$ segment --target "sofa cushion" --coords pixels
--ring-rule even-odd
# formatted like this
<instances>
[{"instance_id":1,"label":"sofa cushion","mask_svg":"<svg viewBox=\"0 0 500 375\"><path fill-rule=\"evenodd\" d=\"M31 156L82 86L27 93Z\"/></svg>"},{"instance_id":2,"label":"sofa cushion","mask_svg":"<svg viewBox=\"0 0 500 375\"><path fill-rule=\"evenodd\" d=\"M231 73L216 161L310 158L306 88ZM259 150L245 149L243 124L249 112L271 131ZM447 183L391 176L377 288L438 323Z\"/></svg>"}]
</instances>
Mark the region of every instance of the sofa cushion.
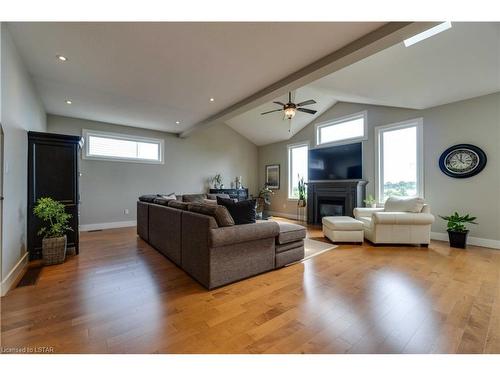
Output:
<instances>
[{"instance_id":1,"label":"sofa cushion","mask_svg":"<svg viewBox=\"0 0 500 375\"><path fill-rule=\"evenodd\" d=\"M190 203L185 202L181 202L177 200L171 200L168 202L168 206L174 208L184 210L188 210L189 204Z\"/></svg>"},{"instance_id":2,"label":"sofa cushion","mask_svg":"<svg viewBox=\"0 0 500 375\"><path fill-rule=\"evenodd\" d=\"M384 207L384 212L405 212L420 213L425 203L424 199L418 197L412 198L390 197L386 201Z\"/></svg>"},{"instance_id":3,"label":"sofa cushion","mask_svg":"<svg viewBox=\"0 0 500 375\"><path fill-rule=\"evenodd\" d=\"M306 228L300 225L295 224L291 223L282 222L278 222L280 230L276 240L277 244L284 244L297 241L306 238Z\"/></svg>"},{"instance_id":4,"label":"sofa cushion","mask_svg":"<svg viewBox=\"0 0 500 375\"><path fill-rule=\"evenodd\" d=\"M254 199L235 202L231 199L217 197L217 202L218 204L226 207L231 215L236 225L256 223L256 200Z\"/></svg>"},{"instance_id":5,"label":"sofa cushion","mask_svg":"<svg viewBox=\"0 0 500 375\"><path fill-rule=\"evenodd\" d=\"M252 241L256 241L267 238L272 238L273 242L275 237L279 232L279 227L276 222L270 221L260 222L251 224L237 225L229 227L222 227L211 230L209 242L209 247L218 247L229 246L234 244Z\"/></svg>"},{"instance_id":6,"label":"sofa cushion","mask_svg":"<svg viewBox=\"0 0 500 375\"><path fill-rule=\"evenodd\" d=\"M287 251L300 247L304 247L304 240L302 239L297 241L296 241L280 245L281 244L276 244L275 249L276 254L286 251Z\"/></svg>"},{"instance_id":7,"label":"sofa cushion","mask_svg":"<svg viewBox=\"0 0 500 375\"><path fill-rule=\"evenodd\" d=\"M224 227L236 225L232 217L226 207L220 205L214 204L205 204L191 203L188 208L189 211L211 216L215 218L219 227Z\"/></svg>"},{"instance_id":8,"label":"sofa cushion","mask_svg":"<svg viewBox=\"0 0 500 375\"><path fill-rule=\"evenodd\" d=\"M203 200L207 198L208 197L204 194L185 194L187 195L183 195L182 200L183 202L196 203L203 203Z\"/></svg>"}]
</instances>

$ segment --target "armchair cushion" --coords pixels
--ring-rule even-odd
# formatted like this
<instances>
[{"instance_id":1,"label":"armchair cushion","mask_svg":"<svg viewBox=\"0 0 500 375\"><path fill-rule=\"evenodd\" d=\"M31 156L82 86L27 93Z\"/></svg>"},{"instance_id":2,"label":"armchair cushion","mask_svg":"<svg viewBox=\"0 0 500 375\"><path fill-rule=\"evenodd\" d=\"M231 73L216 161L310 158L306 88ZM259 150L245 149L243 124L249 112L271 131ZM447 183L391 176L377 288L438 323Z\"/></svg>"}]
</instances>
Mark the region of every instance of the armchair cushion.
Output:
<instances>
[{"instance_id":1,"label":"armchair cushion","mask_svg":"<svg viewBox=\"0 0 500 375\"><path fill-rule=\"evenodd\" d=\"M434 217L432 214L424 213L393 212L375 212L372 217L373 224L405 225L428 225L434 223Z\"/></svg>"},{"instance_id":2,"label":"armchair cushion","mask_svg":"<svg viewBox=\"0 0 500 375\"><path fill-rule=\"evenodd\" d=\"M390 197L385 201L384 207L384 212L405 212L420 213L425 203L424 199L418 197L412 198Z\"/></svg>"},{"instance_id":3,"label":"armchair cushion","mask_svg":"<svg viewBox=\"0 0 500 375\"><path fill-rule=\"evenodd\" d=\"M367 217L371 217L373 213L377 212L381 212L384 211L384 208L354 208L354 214L355 218Z\"/></svg>"}]
</instances>

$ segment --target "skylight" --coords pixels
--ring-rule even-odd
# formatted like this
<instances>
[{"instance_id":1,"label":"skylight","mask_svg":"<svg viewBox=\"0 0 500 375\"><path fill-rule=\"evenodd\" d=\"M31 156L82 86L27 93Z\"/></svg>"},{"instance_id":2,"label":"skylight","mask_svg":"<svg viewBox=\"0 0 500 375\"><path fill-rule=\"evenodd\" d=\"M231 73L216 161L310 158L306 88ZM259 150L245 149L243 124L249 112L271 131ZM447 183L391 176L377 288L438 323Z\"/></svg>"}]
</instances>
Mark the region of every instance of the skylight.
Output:
<instances>
[{"instance_id":1,"label":"skylight","mask_svg":"<svg viewBox=\"0 0 500 375\"><path fill-rule=\"evenodd\" d=\"M451 28L452 27L451 22L447 21L435 26L435 27L429 29L412 37L405 40L404 39L404 44L407 48L408 47L421 41L433 36L446 30Z\"/></svg>"}]
</instances>

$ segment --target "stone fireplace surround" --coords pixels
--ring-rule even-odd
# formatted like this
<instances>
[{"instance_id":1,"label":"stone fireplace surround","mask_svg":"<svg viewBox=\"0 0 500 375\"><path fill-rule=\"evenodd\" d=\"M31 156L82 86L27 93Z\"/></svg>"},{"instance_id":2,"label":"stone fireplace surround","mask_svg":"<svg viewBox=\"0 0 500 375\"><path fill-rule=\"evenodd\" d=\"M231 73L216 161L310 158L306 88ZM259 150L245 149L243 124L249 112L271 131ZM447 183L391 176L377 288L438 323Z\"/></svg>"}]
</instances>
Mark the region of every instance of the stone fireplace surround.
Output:
<instances>
[{"instance_id":1,"label":"stone fireplace surround","mask_svg":"<svg viewBox=\"0 0 500 375\"><path fill-rule=\"evenodd\" d=\"M307 216L309 224L321 224L321 220L322 216L353 216L353 209L357 207L361 207L366 195L366 185L368 182L364 180L334 180L330 181L312 181L307 184Z\"/></svg>"}]
</instances>

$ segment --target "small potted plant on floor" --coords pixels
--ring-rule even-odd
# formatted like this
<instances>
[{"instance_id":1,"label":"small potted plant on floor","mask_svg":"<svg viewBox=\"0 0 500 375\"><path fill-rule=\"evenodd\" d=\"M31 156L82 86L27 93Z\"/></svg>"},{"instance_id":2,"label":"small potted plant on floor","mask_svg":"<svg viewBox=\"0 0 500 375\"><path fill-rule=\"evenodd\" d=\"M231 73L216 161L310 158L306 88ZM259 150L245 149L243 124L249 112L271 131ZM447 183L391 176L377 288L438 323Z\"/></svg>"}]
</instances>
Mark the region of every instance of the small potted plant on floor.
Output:
<instances>
[{"instance_id":1,"label":"small potted plant on floor","mask_svg":"<svg viewBox=\"0 0 500 375\"><path fill-rule=\"evenodd\" d=\"M300 207L305 207L307 202L306 199L306 185L303 177L297 176L299 177L298 186L298 200L297 205Z\"/></svg>"},{"instance_id":2,"label":"small potted plant on floor","mask_svg":"<svg viewBox=\"0 0 500 375\"><path fill-rule=\"evenodd\" d=\"M376 201L374 197L370 194L369 193L367 197L363 202L365 203L366 207L372 208L376 208Z\"/></svg>"},{"instance_id":3,"label":"small potted plant on floor","mask_svg":"<svg viewBox=\"0 0 500 375\"><path fill-rule=\"evenodd\" d=\"M66 252L67 239L66 235L67 231L72 230L67 223L72 215L65 213L65 207L62 203L58 202L51 198L47 197L43 197L38 200L34 208L34 214L42 221L43 225L37 234L43 236L42 245L42 251L43 261L45 265L64 263Z\"/></svg>"},{"instance_id":4,"label":"small potted plant on floor","mask_svg":"<svg viewBox=\"0 0 500 375\"><path fill-rule=\"evenodd\" d=\"M256 199L256 208L257 218L262 219L267 219L268 217L267 213L266 212L266 207L270 206L271 202L271 198L274 193L271 189L269 189L266 184L266 186L265 187L261 189L257 198Z\"/></svg>"},{"instance_id":5,"label":"small potted plant on floor","mask_svg":"<svg viewBox=\"0 0 500 375\"><path fill-rule=\"evenodd\" d=\"M468 231L465 224L469 223L472 224L477 224L475 221L477 217L473 217L468 214L461 216L456 212L449 216L439 216L443 219L447 221L447 230L449 237L450 246L457 248L466 248Z\"/></svg>"}]
</instances>

